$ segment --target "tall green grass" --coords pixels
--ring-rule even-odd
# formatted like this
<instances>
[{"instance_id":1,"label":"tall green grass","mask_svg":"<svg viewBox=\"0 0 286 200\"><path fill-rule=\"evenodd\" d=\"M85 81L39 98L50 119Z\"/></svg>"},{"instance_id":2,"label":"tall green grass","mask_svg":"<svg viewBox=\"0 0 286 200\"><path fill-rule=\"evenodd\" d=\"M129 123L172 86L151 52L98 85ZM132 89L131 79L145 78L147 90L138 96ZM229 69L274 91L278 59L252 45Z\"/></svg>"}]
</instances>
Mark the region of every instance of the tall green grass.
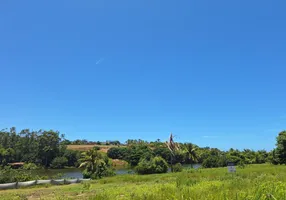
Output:
<instances>
[{"instance_id":1,"label":"tall green grass","mask_svg":"<svg viewBox=\"0 0 286 200\"><path fill-rule=\"evenodd\" d=\"M80 199L103 200L125 199L136 200L187 200L228 200L232 199L247 200L265 200L286 199L286 166L258 165L251 165L242 169L238 168L236 173L231 174L227 172L227 168L191 170L187 170L179 173L160 174L139 176L140 175L123 175L92 181L90 185L83 184L63 186L54 186L47 188L22 189L18 190L0 191L0 199L63 199Z\"/></svg>"}]
</instances>

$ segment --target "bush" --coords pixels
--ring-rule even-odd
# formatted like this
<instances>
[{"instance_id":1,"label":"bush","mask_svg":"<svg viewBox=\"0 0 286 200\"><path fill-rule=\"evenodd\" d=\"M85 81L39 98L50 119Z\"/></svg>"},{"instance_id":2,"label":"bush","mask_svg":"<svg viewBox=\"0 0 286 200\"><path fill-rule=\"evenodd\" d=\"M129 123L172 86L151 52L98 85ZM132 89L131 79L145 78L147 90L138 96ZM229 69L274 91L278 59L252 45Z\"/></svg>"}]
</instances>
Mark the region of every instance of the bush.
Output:
<instances>
[{"instance_id":1,"label":"bush","mask_svg":"<svg viewBox=\"0 0 286 200\"><path fill-rule=\"evenodd\" d=\"M27 181L41 179L41 177L33 175L32 175L30 171L23 170L19 170L13 169L10 167L4 167L4 168L0 170L0 184L5 183L9 183L21 181Z\"/></svg>"},{"instance_id":2,"label":"bush","mask_svg":"<svg viewBox=\"0 0 286 200\"><path fill-rule=\"evenodd\" d=\"M236 156L228 155L210 155L204 159L202 163L202 167L207 168L227 167L227 163L232 162L236 165L241 161L241 158L240 158Z\"/></svg>"},{"instance_id":3,"label":"bush","mask_svg":"<svg viewBox=\"0 0 286 200\"><path fill-rule=\"evenodd\" d=\"M94 146L93 149L98 151L99 149L100 151L100 147L98 146Z\"/></svg>"},{"instance_id":4,"label":"bush","mask_svg":"<svg viewBox=\"0 0 286 200\"><path fill-rule=\"evenodd\" d=\"M150 174L154 173L154 169L152 165L152 162L147 160L148 159L142 159L139 163L137 167L136 166L135 171L139 174Z\"/></svg>"},{"instance_id":5,"label":"bush","mask_svg":"<svg viewBox=\"0 0 286 200\"><path fill-rule=\"evenodd\" d=\"M87 170L86 168L82 173L84 179L85 178L86 179L91 178L92 174L92 172Z\"/></svg>"},{"instance_id":6,"label":"bush","mask_svg":"<svg viewBox=\"0 0 286 200\"><path fill-rule=\"evenodd\" d=\"M126 161L132 166L137 166L141 159L146 158L148 160L150 160L152 158L153 154L152 150L146 145L141 145L141 144L139 145L133 145L128 148L128 154L126 158Z\"/></svg>"},{"instance_id":7,"label":"bush","mask_svg":"<svg viewBox=\"0 0 286 200\"><path fill-rule=\"evenodd\" d=\"M239 168L245 168L246 166L245 162L241 160L242 161L239 161L237 165L238 165Z\"/></svg>"},{"instance_id":8,"label":"bush","mask_svg":"<svg viewBox=\"0 0 286 200\"><path fill-rule=\"evenodd\" d=\"M166 161L161 157L155 157L149 160L145 158L140 161L138 165L135 169L135 171L139 174L149 174L162 173L166 173L168 170L168 165Z\"/></svg>"},{"instance_id":9,"label":"bush","mask_svg":"<svg viewBox=\"0 0 286 200\"><path fill-rule=\"evenodd\" d=\"M101 176L104 177L109 177L117 175L116 174L114 170L115 169L113 169L109 167L108 167L102 172Z\"/></svg>"},{"instance_id":10,"label":"bush","mask_svg":"<svg viewBox=\"0 0 286 200\"><path fill-rule=\"evenodd\" d=\"M183 171L183 167L182 167L181 163L179 163L175 164L172 168L174 169L171 171L176 172L182 172Z\"/></svg>"},{"instance_id":11,"label":"bush","mask_svg":"<svg viewBox=\"0 0 286 200\"><path fill-rule=\"evenodd\" d=\"M236 165L242 161L242 159L236 156L228 156L227 158L228 162L231 162L235 164Z\"/></svg>"},{"instance_id":12,"label":"bush","mask_svg":"<svg viewBox=\"0 0 286 200\"><path fill-rule=\"evenodd\" d=\"M131 166L137 166L141 158L146 158L149 160L153 155L153 153L151 149L146 145L132 145L128 147L113 147L108 150L107 154L109 158L115 159L119 159L127 161Z\"/></svg>"},{"instance_id":13,"label":"bush","mask_svg":"<svg viewBox=\"0 0 286 200\"><path fill-rule=\"evenodd\" d=\"M56 169L60 169L64 168L67 164L68 162L67 158L63 157L57 157L55 158L54 158L50 166L51 168Z\"/></svg>"},{"instance_id":14,"label":"bush","mask_svg":"<svg viewBox=\"0 0 286 200\"><path fill-rule=\"evenodd\" d=\"M172 155L170 151L167 147L158 147L153 150L153 151L155 155L155 156L159 156L163 158L169 163L171 162L171 157Z\"/></svg>"},{"instance_id":15,"label":"bush","mask_svg":"<svg viewBox=\"0 0 286 200\"><path fill-rule=\"evenodd\" d=\"M175 152L174 161L173 159L173 164L180 163L186 162L185 161L185 154L179 151L180 152Z\"/></svg>"},{"instance_id":16,"label":"bush","mask_svg":"<svg viewBox=\"0 0 286 200\"><path fill-rule=\"evenodd\" d=\"M154 157L152 160L152 162L155 168L155 173L166 173L168 170L168 165L166 161L161 157Z\"/></svg>"},{"instance_id":17,"label":"bush","mask_svg":"<svg viewBox=\"0 0 286 200\"><path fill-rule=\"evenodd\" d=\"M83 174L83 178L99 179L103 177L107 177L114 176L115 174L114 170L108 167L104 161L102 160L100 160L96 167L96 171L93 173L90 171L86 169L84 170L82 174Z\"/></svg>"},{"instance_id":18,"label":"bush","mask_svg":"<svg viewBox=\"0 0 286 200\"><path fill-rule=\"evenodd\" d=\"M50 178L55 179L60 179L64 176L63 175L62 173L58 173L54 175ZM48 179L48 178L47 177L47 179Z\"/></svg>"},{"instance_id":19,"label":"bush","mask_svg":"<svg viewBox=\"0 0 286 200\"><path fill-rule=\"evenodd\" d=\"M25 163L22 168L22 169L27 170L34 170L38 169L38 166L36 164L32 163Z\"/></svg>"},{"instance_id":20,"label":"bush","mask_svg":"<svg viewBox=\"0 0 286 200\"><path fill-rule=\"evenodd\" d=\"M100 160L98 164L97 163L97 168L95 172L95 173L92 174L91 178L94 179L99 179L103 177L110 176L114 175L114 172L112 175L113 170L109 167L109 164L107 160L105 158L104 160Z\"/></svg>"},{"instance_id":21,"label":"bush","mask_svg":"<svg viewBox=\"0 0 286 200\"><path fill-rule=\"evenodd\" d=\"M213 157L209 157L203 161L202 166L205 168L214 168L219 167L219 161L218 157L214 157L216 156Z\"/></svg>"},{"instance_id":22,"label":"bush","mask_svg":"<svg viewBox=\"0 0 286 200\"><path fill-rule=\"evenodd\" d=\"M65 159L66 157L68 161L67 166L73 166L78 167L79 165L78 160L80 159L81 153L80 151L72 150L67 150L69 149L65 150L63 157L64 155Z\"/></svg>"}]
</instances>

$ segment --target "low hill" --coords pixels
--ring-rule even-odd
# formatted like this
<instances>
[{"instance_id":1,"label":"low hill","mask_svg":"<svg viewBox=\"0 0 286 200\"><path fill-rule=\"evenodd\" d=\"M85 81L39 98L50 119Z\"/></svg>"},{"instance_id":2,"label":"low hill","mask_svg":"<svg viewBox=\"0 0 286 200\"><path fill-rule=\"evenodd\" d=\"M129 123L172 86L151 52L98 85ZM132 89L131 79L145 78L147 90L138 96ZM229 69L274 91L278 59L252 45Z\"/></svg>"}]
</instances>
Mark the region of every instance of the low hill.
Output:
<instances>
[{"instance_id":1,"label":"low hill","mask_svg":"<svg viewBox=\"0 0 286 200\"><path fill-rule=\"evenodd\" d=\"M118 145L67 145L67 149L82 151L86 151L91 149L96 146L100 147L100 151L103 152L107 153L106 152L111 148L114 147L118 147ZM123 147L125 146L121 146L119 147Z\"/></svg>"},{"instance_id":2,"label":"low hill","mask_svg":"<svg viewBox=\"0 0 286 200\"><path fill-rule=\"evenodd\" d=\"M86 151L91 149L96 146L100 147L100 150L98 151L102 152L107 153L108 150L113 147L118 147L117 145L67 145L67 149L74 150L82 151ZM128 164L127 162L123 160L113 159L112 160L114 167L127 166ZM119 147L124 147L125 146L121 146Z\"/></svg>"}]
</instances>

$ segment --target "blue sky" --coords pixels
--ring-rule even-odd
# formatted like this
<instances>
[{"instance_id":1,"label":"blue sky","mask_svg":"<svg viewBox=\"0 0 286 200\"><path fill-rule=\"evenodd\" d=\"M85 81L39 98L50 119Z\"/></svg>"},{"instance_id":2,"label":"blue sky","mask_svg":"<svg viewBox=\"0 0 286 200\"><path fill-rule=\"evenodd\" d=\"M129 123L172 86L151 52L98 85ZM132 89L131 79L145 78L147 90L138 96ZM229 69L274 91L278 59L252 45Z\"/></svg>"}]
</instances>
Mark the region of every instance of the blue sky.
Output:
<instances>
[{"instance_id":1,"label":"blue sky","mask_svg":"<svg viewBox=\"0 0 286 200\"><path fill-rule=\"evenodd\" d=\"M154 140L158 138L166 140L170 132L174 133L179 141L193 142L201 146L217 147L223 149L233 148L272 149L275 144L275 138L279 131L285 129L286 119L286 84L285 80L286 68L286 25L285 1L247 0L234 1L224 0L138 1L131 0L115 1L98 0L77 1L73 0L57 1L53 0L47 1L29 0L31 1L1 1L0 6L0 71L1 77L0 92L0 128L16 126L19 130L23 128L38 129L53 129L65 134L68 139L106 140L115 138L125 142L128 138L135 139Z\"/></svg>"}]
</instances>

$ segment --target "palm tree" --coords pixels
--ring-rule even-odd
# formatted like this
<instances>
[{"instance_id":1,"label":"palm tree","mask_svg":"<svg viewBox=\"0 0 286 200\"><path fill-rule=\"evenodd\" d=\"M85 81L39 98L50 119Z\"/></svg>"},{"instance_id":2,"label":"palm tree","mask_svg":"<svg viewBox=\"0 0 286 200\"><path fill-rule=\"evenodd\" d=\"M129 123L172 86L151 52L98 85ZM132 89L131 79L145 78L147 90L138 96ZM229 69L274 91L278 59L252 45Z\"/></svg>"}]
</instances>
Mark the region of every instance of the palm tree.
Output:
<instances>
[{"instance_id":1,"label":"palm tree","mask_svg":"<svg viewBox=\"0 0 286 200\"><path fill-rule=\"evenodd\" d=\"M89 172L94 173L96 171L96 167L102 159L102 155L95 149L91 149L87 151L82 153L82 158L80 159L81 163L79 167L79 168L83 168L83 167Z\"/></svg>"},{"instance_id":2,"label":"palm tree","mask_svg":"<svg viewBox=\"0 0 286 200\"><path fill-rule=\"evenodd\" d=\"M184 144L184 146L183 150L186 154L188 160L190 161L191 167L193 167L193 163L197 161L198 159L197 152L196 154L196 149L195 145L194 145L191 143L188 143Z\"/></svg>"},{"instance_id":3,"label":"palm tree","mask_svg":"<svg viewBox=\"0 0 286 200\"><path fill-rule=\"evenodd\" d=\"M173 173L173 163L176 152L178 152L180 149L179 144L175 142L174 143L174 138L172 133L171 132L169 139L166 143L167 146L171 153L171 170Z\"/></svg>"},{"instance_id":4,"label":"palm tree","mask_svg":"<svg viewBox=\"0 0 286 200\"><path fill-rule=\"evenodd\" d=\"M94 148L82 153L82 158L80 159L81 163L79 167L80 168L85 168L84 175L87 179L89 177L96 178L102 178L103 176L112 175L113 175L114 171L108 169L112 166L111 165L107 156L103 156L99 151Z\"/></svg>"}]
</instances>

